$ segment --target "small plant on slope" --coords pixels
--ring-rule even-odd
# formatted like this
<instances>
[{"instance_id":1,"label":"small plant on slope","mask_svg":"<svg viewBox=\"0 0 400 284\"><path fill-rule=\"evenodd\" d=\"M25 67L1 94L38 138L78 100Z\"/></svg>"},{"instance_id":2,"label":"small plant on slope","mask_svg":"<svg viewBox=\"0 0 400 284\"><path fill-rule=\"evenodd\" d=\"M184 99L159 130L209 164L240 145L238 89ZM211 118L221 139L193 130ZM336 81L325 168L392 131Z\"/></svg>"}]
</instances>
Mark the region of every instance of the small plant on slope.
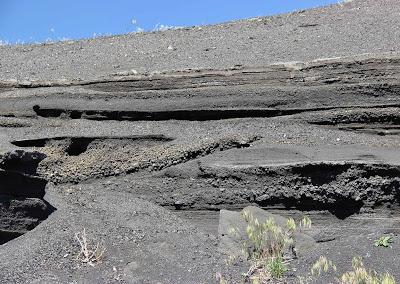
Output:
<instances>
[{"instance_id":1,"label":"small plant on slope","mask_svg":"<svg viewBox=\"0 0 400 284\"><path fill-rule=\"evenodd\" d=\"M377 247L389 247L391 242L392 242L392 240L391 236L385 235L383 237L382 235L379 239L375 240L374 245Z\"/></svg>"},{"instance_id":2,"label":"small plant on slope","mask_svg":"<svg viewBox=\"0 0 400 284\"><path fill-rule=\"evenodd\" d=\"M345 273L337 278L337 282L341 284L396 284L394 277L388 273L380 274L373 270L367 270L364 265L361 257L354 257L352 261L352 270ZM329 260L325 257L321 256L317 262L312 266L311 271L312 276L320 276L324 272L332 271L336 272L336 266ZM303 283L309 283L302 278L301 277L300 282ZM309 277L308 280L312 280L312 277Z\"/></svg>"},{"instance_id":3,"label":"small plant on slope","mask_svg":"<svg viewBox=\"0 0 400 284\"><path fill-rule=\"evenodd\" d=\"M383 274L379 274L375 271L369 271L365 268L361 258L359 257L354 257L352 262L352 266L353 270L345 273L341 276L339 280L341 284L395 284L395 280L391 275L387 273Z\"/></svg>"},{"instance_id":4,"label":"small plant on slope","mask_svg":"<svg viewBox=\"0 0 400 284\"><path fill-rule=\"evenodd\" d=\"M276 257L268 262L267 267L268 272L270 273L271 277L275 279L279 279L283 277L288 270L288 269L286 266L282 257Z\"/></svg>"},{"instance_id":5,"label":"small plant on slope","mask_svg":"<svg viewBox=\"0 0 400 284\"><path fill-rule=\"evenodd\" d=\"M335 272L336 272L337 269L335 264L331 261L326 258L327 257L321 256L320 257L317 262L314 263L311 269L311 274L314 276L319 276L323 273L322 272L326 273L331 270Z\"/></svg>"},{"instance_id":6,"label":"small plant on slope","mask_svg":"<svg viewBox=\"0 0 400 284\"><path fill-rule=\"evenodd\" d=\"M285 253L285 251L293 251L294 241L294 235L298 227L302 228L309 228L311 225L311 219L304 218L297 227L295 220L291 218L288 219L286 225L282 227L276 224L273 218L268 218L265 222L261 222L248 211L243 211L242 216L247 224L246 229L246 234L247 238L243 242L243 252L245 257L250 261L251 265L247 273L242 274L245 278L255 284L262 283L266 283L272 279L280 279L288 272L287 263L291 260ZM236 227L229 231L239 237Z\"/></svg>"},{"instance_id":7,"label":"small plant on slope","mask_svg":"<svg viewBox=\"0 0 400 284\"><path fill-rule=\"evenodd\" d=\"M78 260L91 266L95 266L95 264L99 263L103 260L104 253L106 250L99 242L95 245L91 244L87 237L85 229L83 229L83 231L75 234L75 237L78 242L80 246L80 251L76 258Z\"/></svg>"}]
</instances>

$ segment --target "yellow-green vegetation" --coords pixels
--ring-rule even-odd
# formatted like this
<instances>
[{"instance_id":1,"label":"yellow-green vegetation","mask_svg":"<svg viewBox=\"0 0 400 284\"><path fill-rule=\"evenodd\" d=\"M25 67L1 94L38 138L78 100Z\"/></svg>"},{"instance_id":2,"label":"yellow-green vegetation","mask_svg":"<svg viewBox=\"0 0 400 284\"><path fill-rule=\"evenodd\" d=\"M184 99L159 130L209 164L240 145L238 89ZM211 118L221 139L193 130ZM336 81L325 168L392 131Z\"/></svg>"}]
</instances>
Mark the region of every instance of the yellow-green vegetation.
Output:
<instances>
[{"instance_id":1,"label":"yellow-green vegetation","mask_svg":"<svg viewBox=\"0 0 400 284\"><path fill-rule=\"evenodd\" d=\"M267 269L273 279L279 279L283 277L284 275L288 270L288 269L284 263L283 258L279 257L277 257L275 258L270 260L267 265Z\"/></svg>"},{"instance_id":2,"label":"yellow-green vegetation","mask_svg":"<svg viewBox=\"0 0 400 284\"><path fill-rule=\"evenodd\" d=\"M321 256L320 257L317 262L314 263L311 269L311 274L314 276L319 276L324 272L326 273L331 270L336 272L337 269L335 264L331 261L326 258L327 257Z\"/></svg>"},{"instance_id":3,"label":"yellow-green vegetation","mask_svg":"<svg viewBox=\"0 0 400 284\"><path fill-rule=\"evenodd\" d=\"M284 226L278 226L273 218L268 218L265 222L261 222L248 211L243 211L242 215L246 223L246 238L243 242L243 248L242 255L249 261L251 265L247 273L244 273L245 280L254 284L265 283L272 279L279 279L285 276L288 269L287 265L291 257L284 252L293 252L295 233L299 228L309 228L311 225L311 221L307 216L297 225L294 219L289 218ZM230 233L239 236L238 228L231 228Z\"/></svg>"},{"instance_id":4,"label":"yellow-green vegetation","mask_svg":"<svg viewBox=\"0 0 400 284\"><path fill-rule=\"evenodd\" d=\"M243 211L242 215L246 223L246 237L242 244L243 245L242 254L251 265L247 273L244 273L245 280L253 284L274 283L282 283L272 281L278 281L285 276L288 271L288 263L293 257L288 253L294 251L295 236L296 230L311 228L312 222L308 217L304 217L297 225L293 218L289 218L284 226L278 226L273 218L268 218L265 222L261 222L248 211ZM352 270L346 272L341 275L337 274L335 278L338 284L396 284L394 277L388 273L379 273L374 270L367 269L360 257L354 257L352 261ZM337 273L337 267L332 261L322 256L312 266L310 275L306 277L299 277L300 284L315 283L323 273ZM376 246L388 247L392 241L391 237L385 235L375 241ZM229 233L237 237L241 237L237 228L231 228ZM219 273L217 278L220 284L229 284Z\"/></svg>"},{"instance_id":5,"label":"yellow-green vegetation","mask_svg":"<svg viewBox=\"0 0 400 284\"><path fill-rule=\"evenodd\" d=\"M392 242L392 240L391 236L387 235L383 235L385 236L382 236L374 242L375 246L380 247L389 247L391 242Z\"/></svg>"},{"instance_id":6,"label":"yellow-green vegetation","mask_svg":"<svg viewBox=\"0 0 400 284\"><path fill-rule=\"evenodd\" d=\"M380 274L373 270L369 270L365 267L361 257L354 257L352 261L352 270L345 273L337 277L337 282L341 284L395 284L396 282L393 276L387 273ZM312 266L311 271L311 276L320 276L323 272L326 273L330 271L336 272L336 266L329 260L325 257L321 256L317 262ZM312 277L308 277L307 281L304 279L300 279L300 283L308 283L309 281L316 280Z\"/></svg>"},{"instance_id":7,"label":"yellow-green vegetation","mask_svg":"<svg viewBox=\"0 0 400 284\"><path fill-rule=\"evenodd\" d=\"M353 270L345 273L340 277L340 283L345 284L395 284L395 278L388 273L380 274L375 271L370 271L365 268L361 258L359 257L355 257L352 262L352 266Z\"/></svg>"}]
</instances>

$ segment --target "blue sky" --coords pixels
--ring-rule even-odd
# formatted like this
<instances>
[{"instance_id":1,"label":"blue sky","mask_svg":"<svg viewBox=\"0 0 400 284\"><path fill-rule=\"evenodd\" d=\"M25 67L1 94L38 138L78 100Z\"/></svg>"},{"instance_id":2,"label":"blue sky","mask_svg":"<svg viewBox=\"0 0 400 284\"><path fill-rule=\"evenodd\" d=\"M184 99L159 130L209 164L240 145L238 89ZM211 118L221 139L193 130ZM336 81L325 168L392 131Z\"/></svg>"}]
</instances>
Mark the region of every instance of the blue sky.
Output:
<instances>
[{"instance_id":1,"label":"blue sky","mask_svg":"<svg viewBox=\"0 0 400 284\"><path fill-rule=\"evenodd\" d=\"M189 26L218 23L238 19L265 15L269 15L330 4L338 2L338 0L196 0L144 0L138 1L130 0L0 0L0 41L11 43L43 42L47 40L75 39L92 37L97 35L120 34L142 30L147 31L168 26Z\"/></svg>"}]
</instances>

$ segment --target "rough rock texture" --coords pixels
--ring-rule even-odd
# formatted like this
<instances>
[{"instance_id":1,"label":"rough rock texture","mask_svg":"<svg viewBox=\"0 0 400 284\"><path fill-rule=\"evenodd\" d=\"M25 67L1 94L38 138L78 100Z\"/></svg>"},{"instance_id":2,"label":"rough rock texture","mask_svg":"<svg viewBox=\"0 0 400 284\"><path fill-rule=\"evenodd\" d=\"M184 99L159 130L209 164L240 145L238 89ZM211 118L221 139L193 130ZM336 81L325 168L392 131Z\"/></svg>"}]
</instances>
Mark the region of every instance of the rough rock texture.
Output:
<instances>
[{"instance_id":1,"label":"rough rock texture","mask_svg":"<svg viewBox=\"0 0 400 284\"><path fill-rule=\"evenodd\" d=\"M36 169L40 161L44 159L46 155L35 152L26 152L19 150L6 153L0 156L0 243L2 244L10 240L23 234L37 226L40 222L46 219L55 209L43 199L47 182L45 179L36 176Z\"/></svg>"},{"instance_id":2,"label":"rough rock texture","mask_svg":"<svg viewBox=\"0 0 400 284\"><path fill-rule=\"evenodd\" d=\"M381 206L398 207L400 182L399 165L397 150L382 149L348 146L334 147L266 146L256 146L241 150L232 150L203 158L195 163L169 168L160 175L154 175L133 180L135 184L135 191L156 201L165 206L174 206L177 194L183 197L179 201L180 208L221 208L240 206L251 203L256 203L262 206L279 204L288 207L294 207L312 210L330 210L339 217L344 217L364 209L369 209ZM192 195L185 195L181 189L191 188ZM151 183L151 190L144 189Z\"/></svg>"}]
</instances>

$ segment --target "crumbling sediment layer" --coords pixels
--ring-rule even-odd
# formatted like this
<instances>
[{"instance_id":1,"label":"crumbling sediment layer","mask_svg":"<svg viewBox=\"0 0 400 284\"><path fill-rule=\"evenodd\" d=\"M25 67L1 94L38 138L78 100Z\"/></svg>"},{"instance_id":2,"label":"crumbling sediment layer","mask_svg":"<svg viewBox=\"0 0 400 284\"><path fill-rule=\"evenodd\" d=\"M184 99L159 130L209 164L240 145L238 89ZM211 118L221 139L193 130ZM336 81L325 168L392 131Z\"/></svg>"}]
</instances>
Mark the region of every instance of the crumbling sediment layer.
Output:
<instances>
[{"instance_id":1,"label":"crumbling sediment layer","mask_svg":"<svg viewBox=\"0 0 400 284\"><path fill-rule=\"evenodd\" d=\"M40 161L46 156L37 152L27 152L19 150L3 154L0 159L0 245L27 232L35 227L48 217L55 209L49 203L44 200L45 188L47 184L47 180L36 176L36 169Z\"/></svg>"},{"instance_id":2,"label":"crumbling sediment layer","mask_svg":"<svg viewBox=\"0 0 400 284\"><path fill-rule=\"evenodd\" d=\"M41 162L38 168L39 174L54 183L61 183L70 182L77 183L85 180L143 171L156 171L215 152L235 148L249 147L249 143L257 140L257 136L245 137L224 137L213 139L200 140L187 146L177 142L172 138L161 135L137 135L139 136L116 137L59 137L11 141L15 145L21 147L35 147L48 156Z\"/></svg>"},{"instance_id":3,"label":"crumbling sediment layer","mask_svg":"<svg viewBox=\"0 0 400 284\"><path fill-rule=\"evenodd\" d=\"M302 210L328 210L340 218L344 218L361 211L382 208L398 210L400 203L400 166L395 155L397 151L388 151L379 155L378 150L370 149L345 148L341 150L337 148L323 150L319 149L286 146L256 149L230 150L224 155L211 155L201 159L197 164L193 162L166 169L162 173L151 176L130 180L135 186L133 193L156 202L162 205L181 210L192 209L198 210L203 209L213 210L225 208L239 208L251 204L257 204L264 207L294 208ZM147 184L152 184L152 190L147 190L143 187Z\"/></svg>"}]
</instances>

